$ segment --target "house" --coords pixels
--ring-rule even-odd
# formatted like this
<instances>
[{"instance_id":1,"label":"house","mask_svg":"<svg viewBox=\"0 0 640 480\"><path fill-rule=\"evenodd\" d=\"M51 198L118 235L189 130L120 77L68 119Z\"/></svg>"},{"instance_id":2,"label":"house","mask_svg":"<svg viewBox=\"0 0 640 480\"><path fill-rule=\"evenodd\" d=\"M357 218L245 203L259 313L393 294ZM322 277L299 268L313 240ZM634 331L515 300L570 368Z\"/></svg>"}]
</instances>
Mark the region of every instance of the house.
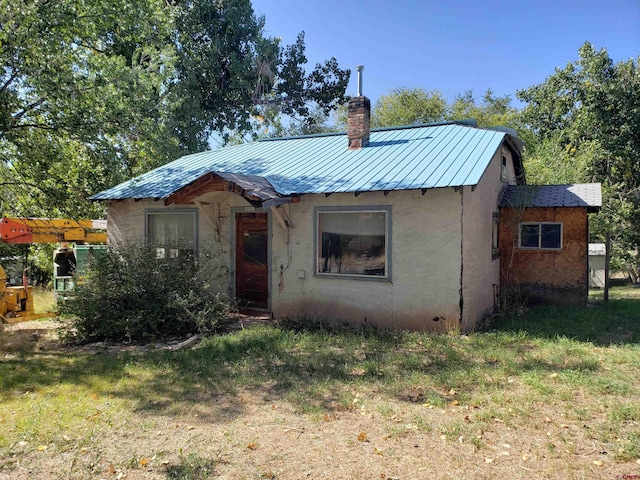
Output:
<instances>
[{"instance_id":1,"label":"house","mask_svg":"<svg viewBox=\"0 0 640 480\"><path fill-rule=\"evenodd\" d=\"M584 306L587 299L589 283L588 278L588 214L598 212L602 204L600 183L567 185L511 185L505 188L500 203L499 247L501 258L501 286L504 295L514 291L531 304L542 303L566 304Z\"/></svg>"},{"instance_id":2,"label":"house","mask_svg":"<svg viewBox=\"0 0 640 480\"><path fill-rule=\"evenodd\" d=\"M348 321L403 329L443 331L453 328L469 330L497 307L502 257L498 242L499 202L506 187L524 183L520 141L512 129L478 129L473 121L454 122L370 130L370 101L359 95L348 104L348 132L342 133L257 141L187 156L91 197L108 202L109 243L132 241L156 244L160 255L180 255L186 252L212 251L223 278L222 289L248 307L270 311L274 316Z\"/></svg>"},{"instance_id":3,"label":"house","mask_svg":"<svg viewBox=\"0 0 640 480\"><path fill-rule=\"evenodd\" d=\"M605 288L605 274L606 252L606 247L604 243L589 243L588 248L588 260L589 282L589 288Z\"/></svg>"}]
</instances>

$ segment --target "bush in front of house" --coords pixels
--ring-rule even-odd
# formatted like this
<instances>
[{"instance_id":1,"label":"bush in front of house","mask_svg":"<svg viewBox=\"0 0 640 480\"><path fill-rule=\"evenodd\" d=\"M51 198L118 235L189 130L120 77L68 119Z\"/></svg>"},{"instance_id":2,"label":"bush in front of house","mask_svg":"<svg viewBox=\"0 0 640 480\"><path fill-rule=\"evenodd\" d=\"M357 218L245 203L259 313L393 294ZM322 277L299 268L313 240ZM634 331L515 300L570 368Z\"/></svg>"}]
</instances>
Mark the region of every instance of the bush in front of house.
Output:
<instances>
[{"instance_id":1,"label":"bush in front of house","mask_svg":"<svg viewBox=\"0 0 640 480\"><path fill-rule=\"evenodd\" d=\"M204 333L213 332L228 318L229 302L220 295L211 291L209 283L210 275L203 273L205 260L197 260L190 254L177 249L171 251L180 253L174 258L158 258L158 248L126 243L116 248L109 248L106 253L92 258L82 278L78 278L73 296L62 303L61 310L63 316L70 319L73 336L80 342L105 340L112 341L140 342L179 336L197 332ZM168 253L168 248L160 250Z\"/></svg>"}]
</instances>

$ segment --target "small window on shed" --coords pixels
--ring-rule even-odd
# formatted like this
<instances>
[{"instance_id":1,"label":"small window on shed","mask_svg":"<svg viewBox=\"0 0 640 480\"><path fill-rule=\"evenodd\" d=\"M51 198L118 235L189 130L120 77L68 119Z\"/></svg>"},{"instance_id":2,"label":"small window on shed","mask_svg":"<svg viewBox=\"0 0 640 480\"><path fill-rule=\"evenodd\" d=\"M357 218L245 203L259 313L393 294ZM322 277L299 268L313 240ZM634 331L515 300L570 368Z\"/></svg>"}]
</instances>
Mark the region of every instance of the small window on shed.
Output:
<instances>
[{"instance_id":1,"label":"small window on shed","mask_svg":"<svg viewBox=\"0 0 640 480\"><path fill-rule=\"evenodd\" d=\"M557 250L562 248L562 223L521 223L519 231L519 247L522 249L538 249Z\"/></svg>"}]
</instances>

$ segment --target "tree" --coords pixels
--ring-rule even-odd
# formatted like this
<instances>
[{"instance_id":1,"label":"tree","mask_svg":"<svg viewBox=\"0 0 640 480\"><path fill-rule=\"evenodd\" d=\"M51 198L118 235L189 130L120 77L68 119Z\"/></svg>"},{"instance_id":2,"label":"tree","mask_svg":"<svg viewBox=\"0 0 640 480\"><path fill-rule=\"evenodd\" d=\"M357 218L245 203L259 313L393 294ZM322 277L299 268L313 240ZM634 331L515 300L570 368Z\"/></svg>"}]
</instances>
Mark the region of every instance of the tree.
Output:
<instances>
[{"instance_id":1,"label":"tree","mask_svg":"<svg viewBox=\"0 0 640 480\"><path fill-rule=\"evenodd\" d=\"M180 3L176 14L177 82L173 87L174 93L179 100L176 112L180 142L190 151L199 151L206 147L212 132L222 134L225 139L234 134L243 134L262 126L251 121L254 117L269 118L275 112L289 116L307 117L310 112L310 103L326 115L339 104L344 102L350 71L340 69L335 58L316 65L309 74L303 66L307 63L303 31L293 45L282 47L279 39L266 37L263 31L265 19L255 15L249 0L240 0L220 2L209 0L187 0Z\"/></svg>"},{"instance_id":2,"label":"tree","mask_svg":"<svg viewBox=\"0 0 640 480\"><path fill-rule=\"evenodd\" d=\"M46 215L62 209L70 215L96 211L85 199L89 194L113 184L146 167L145 155L138 155L142 137L168 138L162 122L148 122L148 118L157 118L164 86L171 75L172 46L165 41L170 35L171 20L163 0L145 0L133 2L103 2L95 0L10 0L0 0L0 137L0 165L3 177L2 212L26 215ZM162 149L147 144L144 149L148 158L163 154Z\"/></svg>"},{"instance_id":3,"label":"tree","mask_svg":"<svg viewBox=\"0 0 640 480\"><path fill-rule=\"evenodd\" d=\"M495 96L491 89L487 89L482 98L482 102L478 104L474 98L472 90L467 90L462 94L457 96L447 111L446 118L450 120L475 119L479 128L487 128L500 126L505 127L509 127L517 130L519 135L527 136L528 132L521 120L519 110L511 105L511 97L507 95L503 96Z\"/></svg>"},{"instance_id":4,"label":"tree","mask_svg":"<svg viewBox=\"0 0 640 480\"><path fill-rule=\"evenodd\" d=\"M447 108L447 103L441 93L435 90L430 92L420 88L400 88L393 90L389 93L380 97L373 108L371 122L373 127L389 127L441 121L445 119Z\"/></svg>"},{"instance_id":5,"label":"tree","mask_svg":"<svg viewBox=\"0 0 640 480\"><path fill-rule=\"evenodd\" d=\"M143 0L116 2L105 0L0 0L0 170L4 179L0 184L0 208L3 214L37 216L102 216L103 206L85 201L87 196L160 165L180 155L205 149L213 132L242 135L260 124L251 119L270 110L303 117L311 113L310 105L326 114L342 100L350 71L341 69L333 58L306 73L303 33L294 45L282 47L279 40L263 36L264 18L256 18L249 0L222 1L210 0Z\"/></svg>"},{"instance_id":6,"label":"tree","mask_svg":"<svg viewBox=\"0 0 640 480\"><path fill-rule=\"evenodd\" d=\"M564 151L581 161L573 166L579 173L579 181L602 181L604 193L603 209L594 222L594 233L601 236L607 231L612 232L612 239L627 258L631 274L636 279L640 271L640 168L640 71L637 60L632 59L614 64L605 49L596 50L588 41L579 50L579 59L558 69L542 83L518 92L517 96L527 104L523 111L523 119L530 126L541 141L555 148L548 148L547 154L555 150ZM540 162L548 155L542 154Z\"/></svg>"}]
</instances>

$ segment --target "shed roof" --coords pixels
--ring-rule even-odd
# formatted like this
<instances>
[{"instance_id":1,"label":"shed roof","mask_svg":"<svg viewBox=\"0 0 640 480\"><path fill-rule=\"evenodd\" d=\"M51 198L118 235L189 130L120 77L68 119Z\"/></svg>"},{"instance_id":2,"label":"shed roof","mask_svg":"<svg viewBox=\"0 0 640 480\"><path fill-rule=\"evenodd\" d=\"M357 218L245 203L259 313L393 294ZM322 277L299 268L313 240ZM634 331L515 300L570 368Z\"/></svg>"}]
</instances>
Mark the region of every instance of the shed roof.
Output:
<instances>
[{"instance_id":1,"label":"shed roof","mask_svg":"<svg viewBox=\"0 0 640 480\"><path fill-rule=\"evenodd\" d=\"M593 212L598 211L602 205L601 183L590 183L588 184L550 185L510 185L504 191L500 201L500 207L512 207L516 208L523 207L586 207L588 211Z\"/></svg>"},{"instance_id":2,"label":"shed roof","mask_svg":"<svg viewBox=\"0 0 640 480\"><path fill-rule=\"evenodd\" d=\"M475 128L463 123L446 123L371 130L369 145L359 150L348 150L346 133L295 137L253 142L185 156L140 176L92 196L92 200L153 198L163 199L208 173L214 173L222 176L241 175L244 179L260 177L268 182L279 196L320 193L382 191L477 185L496 151L507 137L516 150L521 148L521 142L507 132Z\"/></svg>"}]
</instances>

